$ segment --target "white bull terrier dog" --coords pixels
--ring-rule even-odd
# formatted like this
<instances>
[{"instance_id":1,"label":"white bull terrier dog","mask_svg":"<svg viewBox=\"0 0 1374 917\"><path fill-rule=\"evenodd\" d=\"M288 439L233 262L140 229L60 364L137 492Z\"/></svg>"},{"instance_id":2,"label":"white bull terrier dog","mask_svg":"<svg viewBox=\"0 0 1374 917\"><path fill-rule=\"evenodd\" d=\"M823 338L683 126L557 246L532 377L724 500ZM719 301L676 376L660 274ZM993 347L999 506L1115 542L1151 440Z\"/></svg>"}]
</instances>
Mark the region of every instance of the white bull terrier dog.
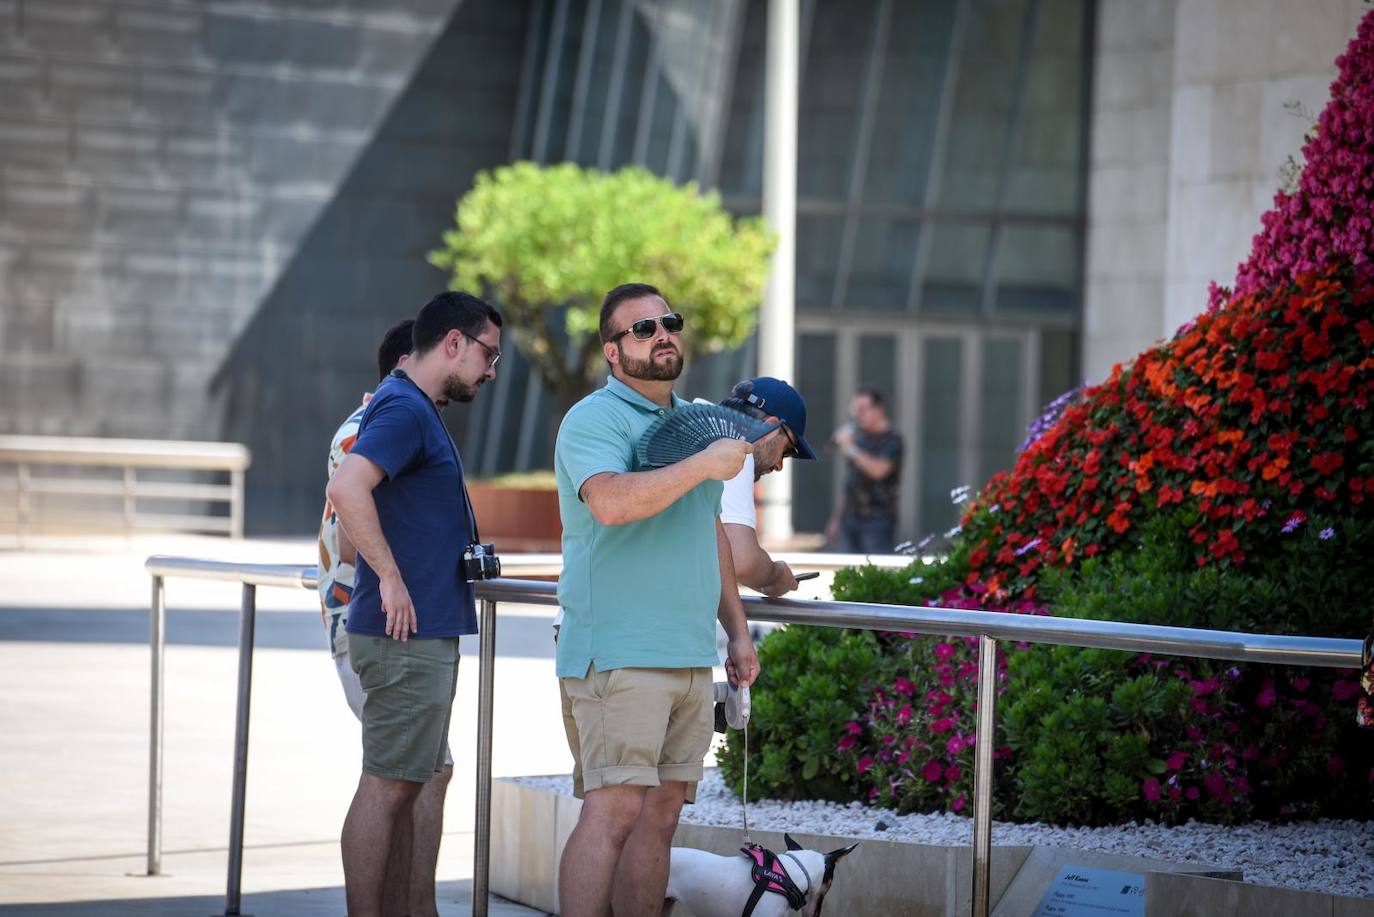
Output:
<instances>
[{"instance_id":1,"label":"white bull terrier dog","mask_svg":"<svg viewBox=\"0 0 1374 917\"><path fill-rule=\"evenodd\" d=\"M801 911L802 917L819 917L824 899L832 884L836 863L856 848L855 844L827 853L805 849L785 833L786 852L778 856L756 844L743 848L741 855L726 857L691 848L672 847L664 915L672 915L674 902L681 902L696 917L781 917L793 910Z\"/></svg>"}]
</instances>

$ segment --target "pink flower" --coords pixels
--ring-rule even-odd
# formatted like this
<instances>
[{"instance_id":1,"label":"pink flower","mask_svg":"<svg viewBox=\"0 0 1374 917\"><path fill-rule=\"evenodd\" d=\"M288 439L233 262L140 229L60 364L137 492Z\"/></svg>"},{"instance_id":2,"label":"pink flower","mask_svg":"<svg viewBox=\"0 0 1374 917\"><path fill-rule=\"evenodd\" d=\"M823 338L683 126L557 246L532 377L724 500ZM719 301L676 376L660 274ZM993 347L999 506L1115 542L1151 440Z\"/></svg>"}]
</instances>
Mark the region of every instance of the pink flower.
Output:
<instances>
[{"instance_id":1,"label":"pink flower","mask_svg":"<svg viewBox=\"0 0 1374 917\"><path fill-rule=\"evenodd\" d=\"M1274 703L1277 696L1272 686L1267 684L1256 697L1256 705L1262 709L1269 709Z\"/></svg>"},{"instance_id":2,"label":"pink flower","mask_svg":"<svg viewBox=\"0 0 1374 917\"><path fill-rule=\"evenodd\" d=\"M946 747L947 753L952 757L957 756L964 748L964 742L962 738L956 735L948 740Z\"/></svg>"},{"instance_id":3,"label":"pink flower","mask_svg":"<svg viewBox=\"0 0 1374 917\"><path fill-rule=\"evenodd\" d=\"M846 730L850 735L857 736L862 734L862 727L857 722L851 721L844 726Z\"/></svg>"},{"instance_id":4,"label":"pink flower","mask_svg":"<svg viewBox=\"0 0 1374 917\"><path fill-rule=\"evenodd\" d=\"M904 677L899 676L895 681L893 685L893 690L899 694L906 696L912 696L915 692L915 687L911 681Z\"/></svg>"},{"instance_id":5,"label":"pink flower","mask_svg":"<svg viewBox=\"0 0 1374 917\"><path fill-rule=\"evenodd\" d=\"M847 751L855 745L857 740L854 735L846 735L841 737L837 744L838 751Z\"/></svg>"},{"instance_id":6,"label":"pink flower","mask_svg":"<svg viewBox=\"0 0 1374 917\"><path fill-rule=\"evenodd\" d=\"M909 723L913 714L912 708L910 704L904 704L897 714L897 721L899 725L905 725Z\"/></svg>"},{"instance_id":7,"label":"pink flower","mask_svg":"<svg viewBox=\"0 0 1374 917\"><path fill-rule=\"evenodd\" d=\"M932 783L939 781L943 773L943 769L938 761L930 760L924 767L922 771L922 776L928 781Z\"/></svg>"},{"instance_id":8,"label":"pink flower","mask_svg":"<svg viewBox=\"0 0 1374 917\"><path fill-rule=\"evenodd\" d=\"M1152 777L1145 780L1142 786L1142 793L1147 800L1156 801L1160 798L1160 785L1158 780Z\"/></svg>"},{"instance_id":9,"label":"pink flower","mask_svg":"<svg viewBox=\"0 0 1374 917\"><path fill-rule=\"evenodd\" d=\"M1335 700L1344 702L1353 698L1360 693L1359 685L1355 682L1342 679L1335 682L1332 687L1332 695Z\"/></svg>"},{"instance_id":10,"label":"pink flower","mask_svg":"<svg viewBox=\"0 0 1374 917\"><path fill-rule=\"evenodd\" d=\"M866 755L861 757L857 763L856 768L857 772L862 775L874 765L875 761L871 756Z\"/></svg>"},{"instance_id":11,"label":"pink flower","mask_svg":"<svg viewBox=\"0 0 1374 917\"><path fill-rule=\"evenodd\" d=\"M1293 679L1292 686L1295 692L1302 693L1306 691L1310 684L1310 679L1301 676Z\"/></svg>"},{"instance_id":12,"label":"pink flower","mask_svg":"<svg viewBox=\"0 0 1374 917\"><path fill-rule=\"evenodd\" d=\"M1204 779L1204 784L1209 794L1215 797L1222 796L1226 791L1226 786L1225 781L1221 774L1214 772L1210 772Z\"/></svg>"},{"instance_id":13,"label":"pink flower","mask_svg":"<svg viewBox=\"0 0 1374 917\"><path fill-rule=\"evenodd\" d=\"M891 747L896 744L897 738L894 734L888 734L883 736L882 741L883 745L887 747Z\"/></svg>"},{"instance_id":14,"label":"pink flower","mask_svg":"<svg viewBox=\"0 0 1374 917\"><path fill-rule=\"evenodd\" d=\"M951 718L946 717L933 721L930 725L931 731L937 734L947 732L954 728L956 722Z\"/></svg>"},{"instance_id":15,"label":"pink flower","mask_svg":"<svg viewBox=\"0 0 1374 917\"><path fill-rule=\"evenodd\" d=\"M943 642L936 645L934 652L937 659L941 661L947 660L955 653L955 646Z\"/></svg>"},{"instance_id":16,"label":"pink flower","mask_svg":"<svg viewBox=\"0 0 1374 917\"><path fill-rule=\"evenodd\" d=\"M1191 801L1195 801L1200 797L1200 792L1198 788L1194 786L1195 787L1188 787L1185 792L1186 798Z\"/></svg>"},{"instance_id":17,"label":"pink flower","mask_svg":"<svg viewBox=\"0 0 1374 917\"><path fill-rule=\"evenodd\" d=\"M1184 752L1176 751L1166 760L1166 765L1168 769L1176 771L1180 770L1184 765L1187 759L1187 755Z\"/></svg>"},{"instance_id":18,"label":"pink flower","mask_svg":"<svg viewBox=\"0 0 1374 917\"><path fill-rule=\"evenodd\" d=\"M965 807L966 803L964 795L961 794L952 801L951 805L951 809L956 812L960 811Z\"/></svg>"},{"instance_id":19,"label":"pink flower","mask_svg":"<svg viewBox=\"0 0 1374 917\"><path fill-rule=\"evenodd\" d=\"M962 774L961 769L955 765L950 765L945 770L945 777L948 782L952 784L957 782Z\"/></svg>"}]
</instances>

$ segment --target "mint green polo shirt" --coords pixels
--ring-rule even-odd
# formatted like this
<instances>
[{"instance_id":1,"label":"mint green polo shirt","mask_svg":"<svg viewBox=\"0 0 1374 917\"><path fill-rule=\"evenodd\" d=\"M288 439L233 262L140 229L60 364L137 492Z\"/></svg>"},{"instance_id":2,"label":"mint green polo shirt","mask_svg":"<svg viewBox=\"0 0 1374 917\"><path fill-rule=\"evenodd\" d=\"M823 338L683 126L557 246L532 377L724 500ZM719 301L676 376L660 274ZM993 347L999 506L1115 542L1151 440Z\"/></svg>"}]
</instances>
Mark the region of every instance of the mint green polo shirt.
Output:
<instances>
[{"instance_id":1,"label":"mint green polo shirt","mask_svg":"<svg viewBox=\"0 0 1374 917\"><path fill-rule=\"evenodd\" d=\"M720 593L716 522L723 485L714 479L699 484L659 514L630 524L609 526L598 523L578 494L588 479L603 472L621 473L651 470L639 464L634 449L646 429L668 411L689 403L672 395L672 408L662 408L612 376L605 386L576 403L562 419L556 442L555 466L562 523L563 568L557 591L564 615L557 646L557 674L561 677L585 677L592 662L600 672L625 667L681 668L717 665L715 626Z\"/></svg>"}]
</instances>

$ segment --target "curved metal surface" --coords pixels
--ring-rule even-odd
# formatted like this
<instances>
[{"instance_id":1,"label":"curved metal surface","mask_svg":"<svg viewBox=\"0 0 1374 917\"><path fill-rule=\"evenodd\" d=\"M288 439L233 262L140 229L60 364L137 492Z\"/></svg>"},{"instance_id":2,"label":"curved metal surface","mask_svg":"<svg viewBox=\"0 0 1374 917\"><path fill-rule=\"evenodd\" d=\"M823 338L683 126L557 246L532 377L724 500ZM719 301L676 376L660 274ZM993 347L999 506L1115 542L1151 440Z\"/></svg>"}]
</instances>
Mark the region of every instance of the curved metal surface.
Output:
<instances>
[{"instance_id":1,"label":"curved metal surface","mask_svg":"<svg viewBox=\"0 0 1374 917\"><path fill-rule=\"evenodd\" d=\"M250 585L273 586L314 589L316 585L317 567L280 564L235 563L193 558L153 555L145 563L145 570L152 576L169 576L226 581Z\"/></svg>"}]
</instances>

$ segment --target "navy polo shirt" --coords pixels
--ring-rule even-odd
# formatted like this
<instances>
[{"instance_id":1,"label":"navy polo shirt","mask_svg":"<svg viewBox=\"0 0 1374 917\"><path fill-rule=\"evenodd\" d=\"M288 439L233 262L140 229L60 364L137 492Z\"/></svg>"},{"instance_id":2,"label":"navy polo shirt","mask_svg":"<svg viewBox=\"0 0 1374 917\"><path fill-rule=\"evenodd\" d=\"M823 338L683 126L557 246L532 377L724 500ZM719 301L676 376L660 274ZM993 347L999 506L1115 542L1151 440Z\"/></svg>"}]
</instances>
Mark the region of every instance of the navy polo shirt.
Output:
<instances>
[{"instance_id":1,"label":"navy polo shirt","mask_svg":"<svg viewBox=\"0 0 1374 917\"><path fill-rule=\"evenodd\" d=\"M358 436L351 453L365 457L381 468L387 477L372 491L381 527L416 610L418 630L411 638L446 638L477 632L474 592L460 570L461 557L471 541L470 513L464 493L461 460L433 404L411 380L390 375L381 383L363 415ZM378 576L360 553L346 628L349 634L385 636L385 616L381 608Z\"/></svg>"}]
</instances>

